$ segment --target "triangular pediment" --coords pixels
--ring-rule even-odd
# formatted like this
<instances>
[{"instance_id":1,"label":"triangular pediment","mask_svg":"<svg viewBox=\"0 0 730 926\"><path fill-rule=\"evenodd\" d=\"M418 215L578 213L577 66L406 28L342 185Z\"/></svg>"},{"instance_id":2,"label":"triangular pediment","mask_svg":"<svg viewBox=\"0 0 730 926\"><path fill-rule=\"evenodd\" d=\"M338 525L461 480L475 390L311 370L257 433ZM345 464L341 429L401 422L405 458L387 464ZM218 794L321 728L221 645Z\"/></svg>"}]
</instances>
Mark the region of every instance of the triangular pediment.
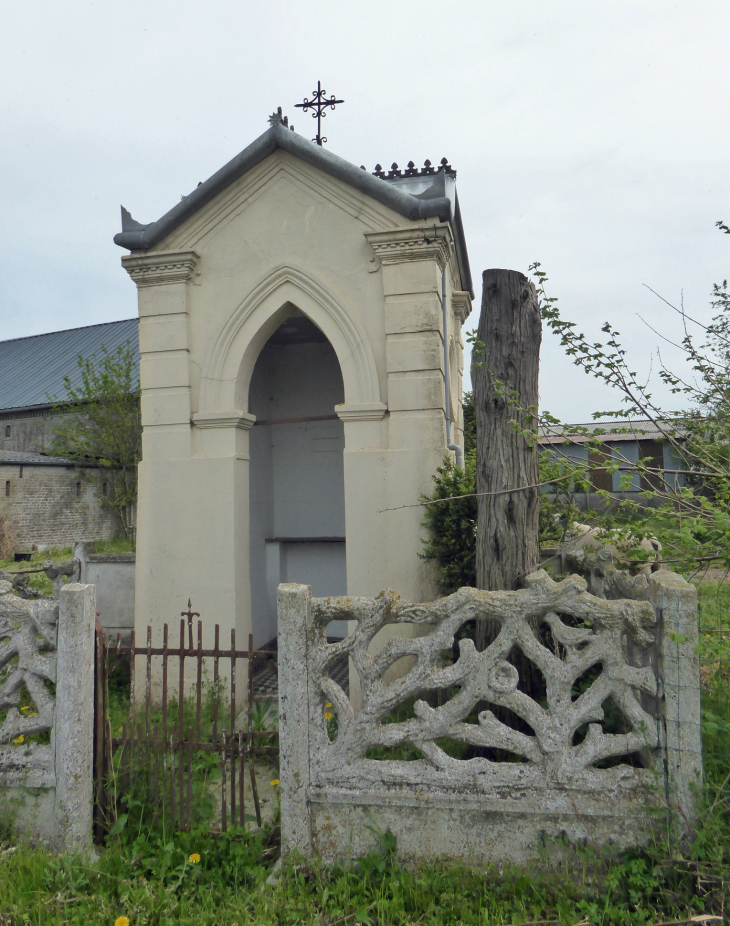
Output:
<instances>
[{"instance_id":1,"label":"triangular pediment","mask_svg":"<svg viewBox=\"0 0 730 926\"><path fill-rule=\"evenodd\" d=\"M342 212L362 225L365 232L383 230L409 224L402 216L350 186L293 157L287 152L279 150L241 177L186 219L158 245L165 250L193 249L200 250L209 236L221 234L231 222L243 221L252 235L263 221L268 225L269 216L286 212L289 222L304 226L312 209L321 212L331 208Z\"/></svg>"},{"instance_id":2,"label":"triangular pediment","mask_svg":"<svg viewBox=\"0 0 730 926\"><path fill-rule=\"evenodd\" d=\"M159 242L230 186L278 150L286 151L295 158L313 166L339 181L366 195L409 220L420 220L432 218L448 221L454 219L451 201L445 196L412 195L373 175L325 149L299 136L282 123L278 122L202 184L185 197L172 209L155 222L145 225L134 220L129 212L122 207L122 232L114 236L115 243L132 251L149 249ZM436 177L433 187L434 194L440 193Z\"/></svg>"}]
</instances>

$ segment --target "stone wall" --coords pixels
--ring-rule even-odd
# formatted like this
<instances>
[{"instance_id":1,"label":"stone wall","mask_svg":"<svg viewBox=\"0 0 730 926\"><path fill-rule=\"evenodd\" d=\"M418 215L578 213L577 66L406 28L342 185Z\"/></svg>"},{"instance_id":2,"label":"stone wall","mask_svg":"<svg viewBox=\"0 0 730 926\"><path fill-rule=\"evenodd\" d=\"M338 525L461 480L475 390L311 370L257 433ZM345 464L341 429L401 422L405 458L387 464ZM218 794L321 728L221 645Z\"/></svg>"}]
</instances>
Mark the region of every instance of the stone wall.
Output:
<instances>
[{"instance_id":1,"label":"stone wall","mask_svg":"<svg viewBox=\"0 0 730 926\"><path fill-rule=\"evenodd\" d=\"M98 618L109 640L114 641L118 633L122 635L124 643L128 644L134 625L135 579L136 554L132 552L115 554L96 554L88 551L85 544L77 544L74 550L74 554L80 565L80 579L82 583L94 585L96 590L96 602Z\"/></svg>"},{"instance_id":2,"label":"stone wall","mask_svg":"<svg viewBox=\"0 0 730 926\"><path fill-rule=\"evenodd\" d=\"M312 598L308 585L279 586L279 644L282 853L316 854L328 860L362 854L375 846L378 832L393 830L401 857L416 860L447 855L468 863L539 860L543 837L626 847L645 843L662 809L679 829L694 817L693 789L702 776L695 588L673 573L660 571L633 583L639 600L613 600L588 594L585 579L572 575L558 584L540 570L517 592L485 592L467 588L430 604L411 604L389 590L376 598ZM346 655L361 687L362 706L357 710L328 670ZM465 623L479 619L495 621L500 633L485 651L477 652L471 639L458 637ZM377 655L371 641L385 625L413 624L422 635L411 639L393 637ZM336 644L326 643L326 627L331 620L351 620L352 634Z\"/></svg>"},{"instance_id":3,"label":"stone wall","mask_svg":"<svg viewBox=\"0 0 730 926\"><path fill-rule=\"evenodd\" d=\"M102 506L97 496L95 487L99 473L93 468L80 470L71 465L19 464L0 459L0 515L7 519L18 541L19 549L26 549L35 544L50 546L67 546L76 541L110 539L121 534L121 526L115 514Z\"/></svg>"},{"instance_id":4,"label":"stone wall","mask_svg":"<svg viewBox=\"0 0 730 926\"><path fill-rule=\"evenodd\" d=\"M28 600L14 596L10 582L0 581L0 816L20 832L65 851L83 851L91 848L95 599L93 585L68 584L60 590L60 601L47 599Z\"/></svg>"},{"instance_id":5,"label":"stone wall","mask_svg":"<svg viewBox=\"0 0 730 926\"><path fill-rule=\"evenodd\" d=\"M0 449L17 452L51 452L55 430L64 416L53 413L51 409L42 408L37 410L21 412L6 411L0 415Z\"/></svg>"}]
</instances>

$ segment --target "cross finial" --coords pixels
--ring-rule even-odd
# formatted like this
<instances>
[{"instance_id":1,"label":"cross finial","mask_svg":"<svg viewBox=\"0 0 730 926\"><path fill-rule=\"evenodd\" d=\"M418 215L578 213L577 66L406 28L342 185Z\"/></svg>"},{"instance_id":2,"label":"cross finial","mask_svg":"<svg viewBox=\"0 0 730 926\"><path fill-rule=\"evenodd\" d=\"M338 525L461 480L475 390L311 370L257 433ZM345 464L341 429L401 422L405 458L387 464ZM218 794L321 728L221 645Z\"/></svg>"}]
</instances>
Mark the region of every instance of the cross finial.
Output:
<instances>
[{"instance_id":1,"label":"cross finial","mask_svg":"<svg viewBox=\"0 0 730 926\"><path fill-rule=\"evenodd\" d=\"M312 109L312 117L317 119L318 125L316 138L311 139L321 146L327 142L327 138L321 135L321 119L326 116L326 109L330 108L334 110L336 104L344 103L344 100L337 100L333 94L328 100L325 96L326 92L321 86L321 82L318 80L317 90L313 92L313 99L307 100L305 96L303 103L295 104L295 108L302 108L304 113Z\"/></svg>"},{"instance_id":2,"label":"cross finial","mask_svg":"<svg viewBox=\"0 0 730 926\"><path fill-rule=\"evenodd\" d=\"M192 651L193 645L193 626L192 622L194 617L200 617L199 612L192 612L191 605L191 600L189 597L188 604L188 612L182 611L180 617L187 618L189 637L189 646Z\"/></svg>"}]
</instances>

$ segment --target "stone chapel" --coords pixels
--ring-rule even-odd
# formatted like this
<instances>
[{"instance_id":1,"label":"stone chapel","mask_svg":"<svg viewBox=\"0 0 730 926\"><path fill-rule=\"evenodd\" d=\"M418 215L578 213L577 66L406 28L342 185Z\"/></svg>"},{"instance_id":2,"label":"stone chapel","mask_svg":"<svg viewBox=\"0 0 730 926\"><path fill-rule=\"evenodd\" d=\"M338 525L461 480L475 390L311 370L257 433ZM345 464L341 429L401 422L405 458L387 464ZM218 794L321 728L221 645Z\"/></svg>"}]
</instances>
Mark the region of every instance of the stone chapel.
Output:
<instances>
[{"instance_id":1,"label":"stone chapel","mask_svg":"<svg viewBox=\"0 0 730 926\"><path fill-rule=\"evenodd\" d=\"M388 586L417 602L437 596L431 566L420 559L423 533L419 496L432 490L432 478L447 453L460 457L462 442L463 323L470 312L473 291L453 169L447 163L372 174L295 133L278 111L267 131L155 222L143 226L122 208L122 230L113 240L130 252L121 262L138 289L143 441L137 520L136 621L138 639L150 623L157 639L164 621L174 626L190 598L207 632L218 622L224 647L235 629L238 649L246 646L251 631L257 648L276 637L276 588L283 581L311 584L314 595L375 595ZM347 627L331 626L328 635L343 636Z\"/></svg>"}]
</instances>

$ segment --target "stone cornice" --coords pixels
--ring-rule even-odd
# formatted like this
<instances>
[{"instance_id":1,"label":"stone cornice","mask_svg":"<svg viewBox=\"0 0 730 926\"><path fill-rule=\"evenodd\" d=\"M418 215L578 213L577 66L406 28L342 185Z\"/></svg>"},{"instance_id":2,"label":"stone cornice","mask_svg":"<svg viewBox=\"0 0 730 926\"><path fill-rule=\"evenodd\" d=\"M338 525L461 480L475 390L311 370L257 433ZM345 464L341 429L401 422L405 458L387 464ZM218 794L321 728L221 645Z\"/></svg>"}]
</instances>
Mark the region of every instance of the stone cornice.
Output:
<instances>
[{"instance_id":1,"label":"stone cornice","mask_svg":"<svg viewBox=\"0 0 730 926\"><path fill-rule=\"evenodd\" d=\"M452 292L451 300L454 313L462 325L470 314L472 309L472 304L469 292L456 290Z\"/></svg>"},{"instance_id":2,"label":"stone cornice","mask_svg":"<svg viewBox=\"0 0 730 926\"><path fill-rule=\"evenodd\" d=\"M365 233L365 236L382 264L396 264L411 261L435 260L441 270L454 255L453 238L449 225L430 225L376 232Z\"/></svg>"},{"instance_id":3,"label":"stone cornice","mask_svg":"<svg viewBox=\"0 0 730 926\"><path fill-rule=\"evenodd\" d=\"M220 428L235 428L243 430L250 430L256 420L256 416L237 409L232 409L213 412L198 412L192 416L192 420L196 427L201 429Z\"/></svg>"},{"instance_id":4,"label":"stone cornice","mask_svg":"<svg viewBox=\"0 0 730 926\"><path fill-rule=\"evenodd\" d=\"M134 254L122 257L122 264L138 288L157 285L185 283L189 280L199 259L199 255L194 250L161 252L143 255Z\"/></svg>"},{"instance_id":5,"label":"stone cornice","mask_svg":"<svg viewBox=\"0 0 730 926\"><path fill-rule=\"evenodd\" d=\"M344 421L369 420L378 420L382 419L387 411L387 405L380 403L364 403L360 404L340 404L335 406L335 411L339 418Z\"/></svg>"}]
</instances>

